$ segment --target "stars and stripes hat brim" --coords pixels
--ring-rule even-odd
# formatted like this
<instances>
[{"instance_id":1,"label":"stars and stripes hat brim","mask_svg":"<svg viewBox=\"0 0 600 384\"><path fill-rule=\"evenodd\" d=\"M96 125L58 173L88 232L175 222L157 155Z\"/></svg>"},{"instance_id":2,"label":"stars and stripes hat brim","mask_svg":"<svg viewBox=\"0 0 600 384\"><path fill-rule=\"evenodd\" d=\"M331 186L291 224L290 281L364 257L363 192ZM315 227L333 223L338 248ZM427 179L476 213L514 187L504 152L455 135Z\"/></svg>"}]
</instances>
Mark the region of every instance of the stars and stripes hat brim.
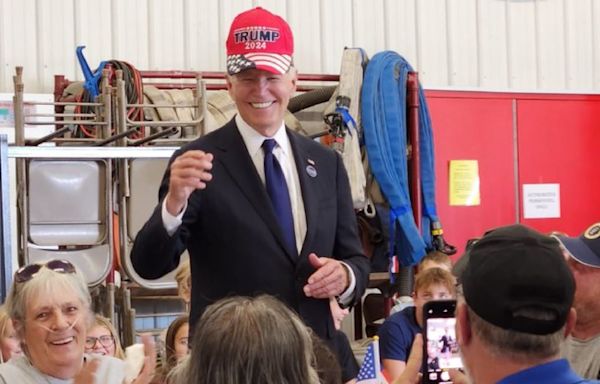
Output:
<instances>
[{"instance_id":1,"label":"stars and stripes hat brim","mask_svg":"<svg viewBox=\"0 0 600 384\"><path fill-rule=\"evenodd\" d=\"M247 53L249 54L230 55L227 59L227 70L229 75L234 75L248 69L257 69L279 74L283 74L287 73L292 65L292 60L291 56L287 55L264 53Z\"/></svg>"}]
</instances>

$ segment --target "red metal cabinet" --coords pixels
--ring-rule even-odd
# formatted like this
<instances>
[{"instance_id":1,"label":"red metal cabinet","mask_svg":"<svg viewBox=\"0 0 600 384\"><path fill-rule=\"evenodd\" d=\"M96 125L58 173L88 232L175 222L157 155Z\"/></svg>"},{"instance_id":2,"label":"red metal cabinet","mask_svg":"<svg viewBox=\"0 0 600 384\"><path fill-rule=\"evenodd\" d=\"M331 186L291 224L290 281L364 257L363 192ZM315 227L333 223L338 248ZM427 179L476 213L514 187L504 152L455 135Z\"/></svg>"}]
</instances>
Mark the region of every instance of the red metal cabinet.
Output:
<instances>
[{"instance_id":1,"label":"red metal cabinet","mask_svg":"<svg viewBox=\"0 0 600 384\"><path fill-rule=\"evenodd\" d=\"M435 149L437 208L444 227L446 240L457 246L461 255L467 239L479 236L486 230L498 226L520 222L544 232L559 230L575 236L593 222L600 221L600 181L594 173L600 151L600 95L552 95L442 91L425 91L432 119ZM479 162L481 205L472 207L449 206L448 177L449 160L475 159ZM521 197L523 183L560 183L561 218L556 219L524 219Z\"/></svg>"}]
</instances>

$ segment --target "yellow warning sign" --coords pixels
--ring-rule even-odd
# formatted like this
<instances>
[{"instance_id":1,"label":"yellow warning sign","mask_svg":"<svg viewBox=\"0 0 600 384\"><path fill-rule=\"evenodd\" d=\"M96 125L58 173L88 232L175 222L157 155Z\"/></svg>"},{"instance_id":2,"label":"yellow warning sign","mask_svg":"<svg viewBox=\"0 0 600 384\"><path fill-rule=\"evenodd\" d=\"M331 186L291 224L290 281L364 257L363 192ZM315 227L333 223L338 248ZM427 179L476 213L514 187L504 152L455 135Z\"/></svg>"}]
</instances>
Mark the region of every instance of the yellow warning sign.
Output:
<instances>
[{"instance_id":1,"label":"yellow warning sign","mask_svg":"<svg viewBox=\"0 0 600 384\"><path fill-rule=\"evenodd\" d=\"M478 160L451 160L449 166L449 198L451 206L475 206L480 204L480 182L478 170Z\"/></svg>"}]
</instances>

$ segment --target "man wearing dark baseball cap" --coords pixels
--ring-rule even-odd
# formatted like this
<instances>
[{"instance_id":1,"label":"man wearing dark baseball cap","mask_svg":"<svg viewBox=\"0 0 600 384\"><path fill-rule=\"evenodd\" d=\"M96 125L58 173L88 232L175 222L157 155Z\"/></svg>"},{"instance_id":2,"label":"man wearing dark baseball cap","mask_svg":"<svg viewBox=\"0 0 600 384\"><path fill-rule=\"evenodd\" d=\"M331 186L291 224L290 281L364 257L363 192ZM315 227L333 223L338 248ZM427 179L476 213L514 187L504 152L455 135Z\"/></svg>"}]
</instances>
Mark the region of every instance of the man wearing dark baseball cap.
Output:
<instances>
[{"instance_id":1,"label":"man wearing dark baseball cap","mask_svg":"<svg viewBox=\"0 0 600 384\"><path fill-rule=\"evenodd\" d=\"M347 340L338 338L330 311L329 299L334 298L346 306L360 301L368 280L369 262L361 248L347 174L340 156L330 149L289 129L283 122L289 101L296 91L297 73L293 65L294 39L289 25L281 17L259 7L238 14L232 22L226 42L226 81L229 92L237 107L237 115L222 127L184 146L173 155L159 191L160 201L146 225L138 232L132 252L133 265L140 276L149 279L161 277L175 268L183 251L187 249L190 256L192 283L190 331L208 305L222 298L234 295L253 296L260 294L274 295L295 310L315 333L331 345L343 345L336 350L340 356L349 350ZM351 380L359 369L351 357L352 370L345 380Z\"/></svg>"},{"instance_id":2,"label":"man wearing dark baseball cap","mask_svg":"<svg viewBox=\"0 0 600 384\"><path fill-rule=\"evenodd\" d=\"M459 298L457 309L457 336L466 370L475 384L497 383L505 384L526 383L563 384L589 382L583 379L572 370L567 360L560 358L560 345L573 328L577 314L572 307L575 289L574 279L555 240L527 227L520 225L511 225L493 230L485 234L469 251L469 260L461 277L463 296Z\"/></svg>"},{"instance_id":3,"label":"man wearing dark baseball cap","mask_svg":"<svg viewBox=\"0 0 600 384\"><path fill-rule=\"evenodd\" d=\"M563 349L563 355L570 361L573 368L580 375L587 378L600 379L600 222L589 226L579 237L556 236L563 248L568 264L572 271L576 282L576 288L574 306L577 311L577 320L571 335L567 340Z\"/></svg>"}]
</instances>

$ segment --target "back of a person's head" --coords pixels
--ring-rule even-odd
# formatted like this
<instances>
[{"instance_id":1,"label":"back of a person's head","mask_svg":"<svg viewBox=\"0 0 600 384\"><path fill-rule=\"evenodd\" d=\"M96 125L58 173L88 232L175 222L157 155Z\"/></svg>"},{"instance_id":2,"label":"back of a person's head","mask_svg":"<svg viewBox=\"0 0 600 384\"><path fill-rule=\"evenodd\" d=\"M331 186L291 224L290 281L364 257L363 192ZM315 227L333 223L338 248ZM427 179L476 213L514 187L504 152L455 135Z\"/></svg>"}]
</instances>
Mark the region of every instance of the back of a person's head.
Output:
<instances>
[{"instance_id":1,"label":"back of a person's head","mask_svg":"<svg viewBox=\"0 0 600 384\"><path fill-rule=\"evenodd\" d=\"M473 331L476 337L486 345L495 355L509 357L517 361L528 361L543 360L555 356L559 353L561 344L564 339L564 327L552 333L540 335L531 333L527 333L503 328L495 325L483 319L473 311L474 310L467 305L469 316ZM521 314L533 320L545 320L552 319L553 314L540 308L531 307L523 310Z\"/></svg>"},{"instance_id":2,"label":"back of a person's head","mask_svg":"<svg viewBox=\"0 0 600 384\"><path fill-rule=\"evenodd\" d=\"M416 293L426 289L435 285L439 285L443 286L447 288L449 293L453 296L455 295L455 279L451 273L441 268L435 267L434 268L430 268L418 273L415 280L414 291Z\"/></svg>"},{"instance_id":3,"label":"back of a person's head","mask_svg":"<svg viewBox=\"0 0 600 384\"><path fill-rule=\"evenodd\" d=\"M541 361L558 355L568 319L573 317L571 310L575 288L574 279L556 241L530 228L520 225L511 225L490 231L474 245L470 252L469 259L461 276L462 287L471 325L475 336L496 355L508 357L516 361L527 362Z\"/></svg>"},{"instance_id":4,"label":"back of a person's head","mask_svg":"<svg viewBox=\"0 0 600 384\"><path fill-rule=\"evenodd\" d=\"M314 361L313 348L309 331L296 314L275 298L265 295L254 298L242 297L234 297L221 300L208 307L201 318L195 326L187 382L201 384L251 384L255 383L268 384L317 384L319 380L313 367Z\"/></svg>"},{"instance_id":5,"label":"back of a person's head","mask_svg":"<svg viewBox=\"0 0 600 384\"><path fill-rule=\"evenodd\" d=\"M437 251L433 251L426 254L421 260L418 265L418 272L421 272L426 269L433 267L438 267L446 270L450 272L452 269L452 262L449 256L443 252Z\"/></svg>"}]
</instances>

